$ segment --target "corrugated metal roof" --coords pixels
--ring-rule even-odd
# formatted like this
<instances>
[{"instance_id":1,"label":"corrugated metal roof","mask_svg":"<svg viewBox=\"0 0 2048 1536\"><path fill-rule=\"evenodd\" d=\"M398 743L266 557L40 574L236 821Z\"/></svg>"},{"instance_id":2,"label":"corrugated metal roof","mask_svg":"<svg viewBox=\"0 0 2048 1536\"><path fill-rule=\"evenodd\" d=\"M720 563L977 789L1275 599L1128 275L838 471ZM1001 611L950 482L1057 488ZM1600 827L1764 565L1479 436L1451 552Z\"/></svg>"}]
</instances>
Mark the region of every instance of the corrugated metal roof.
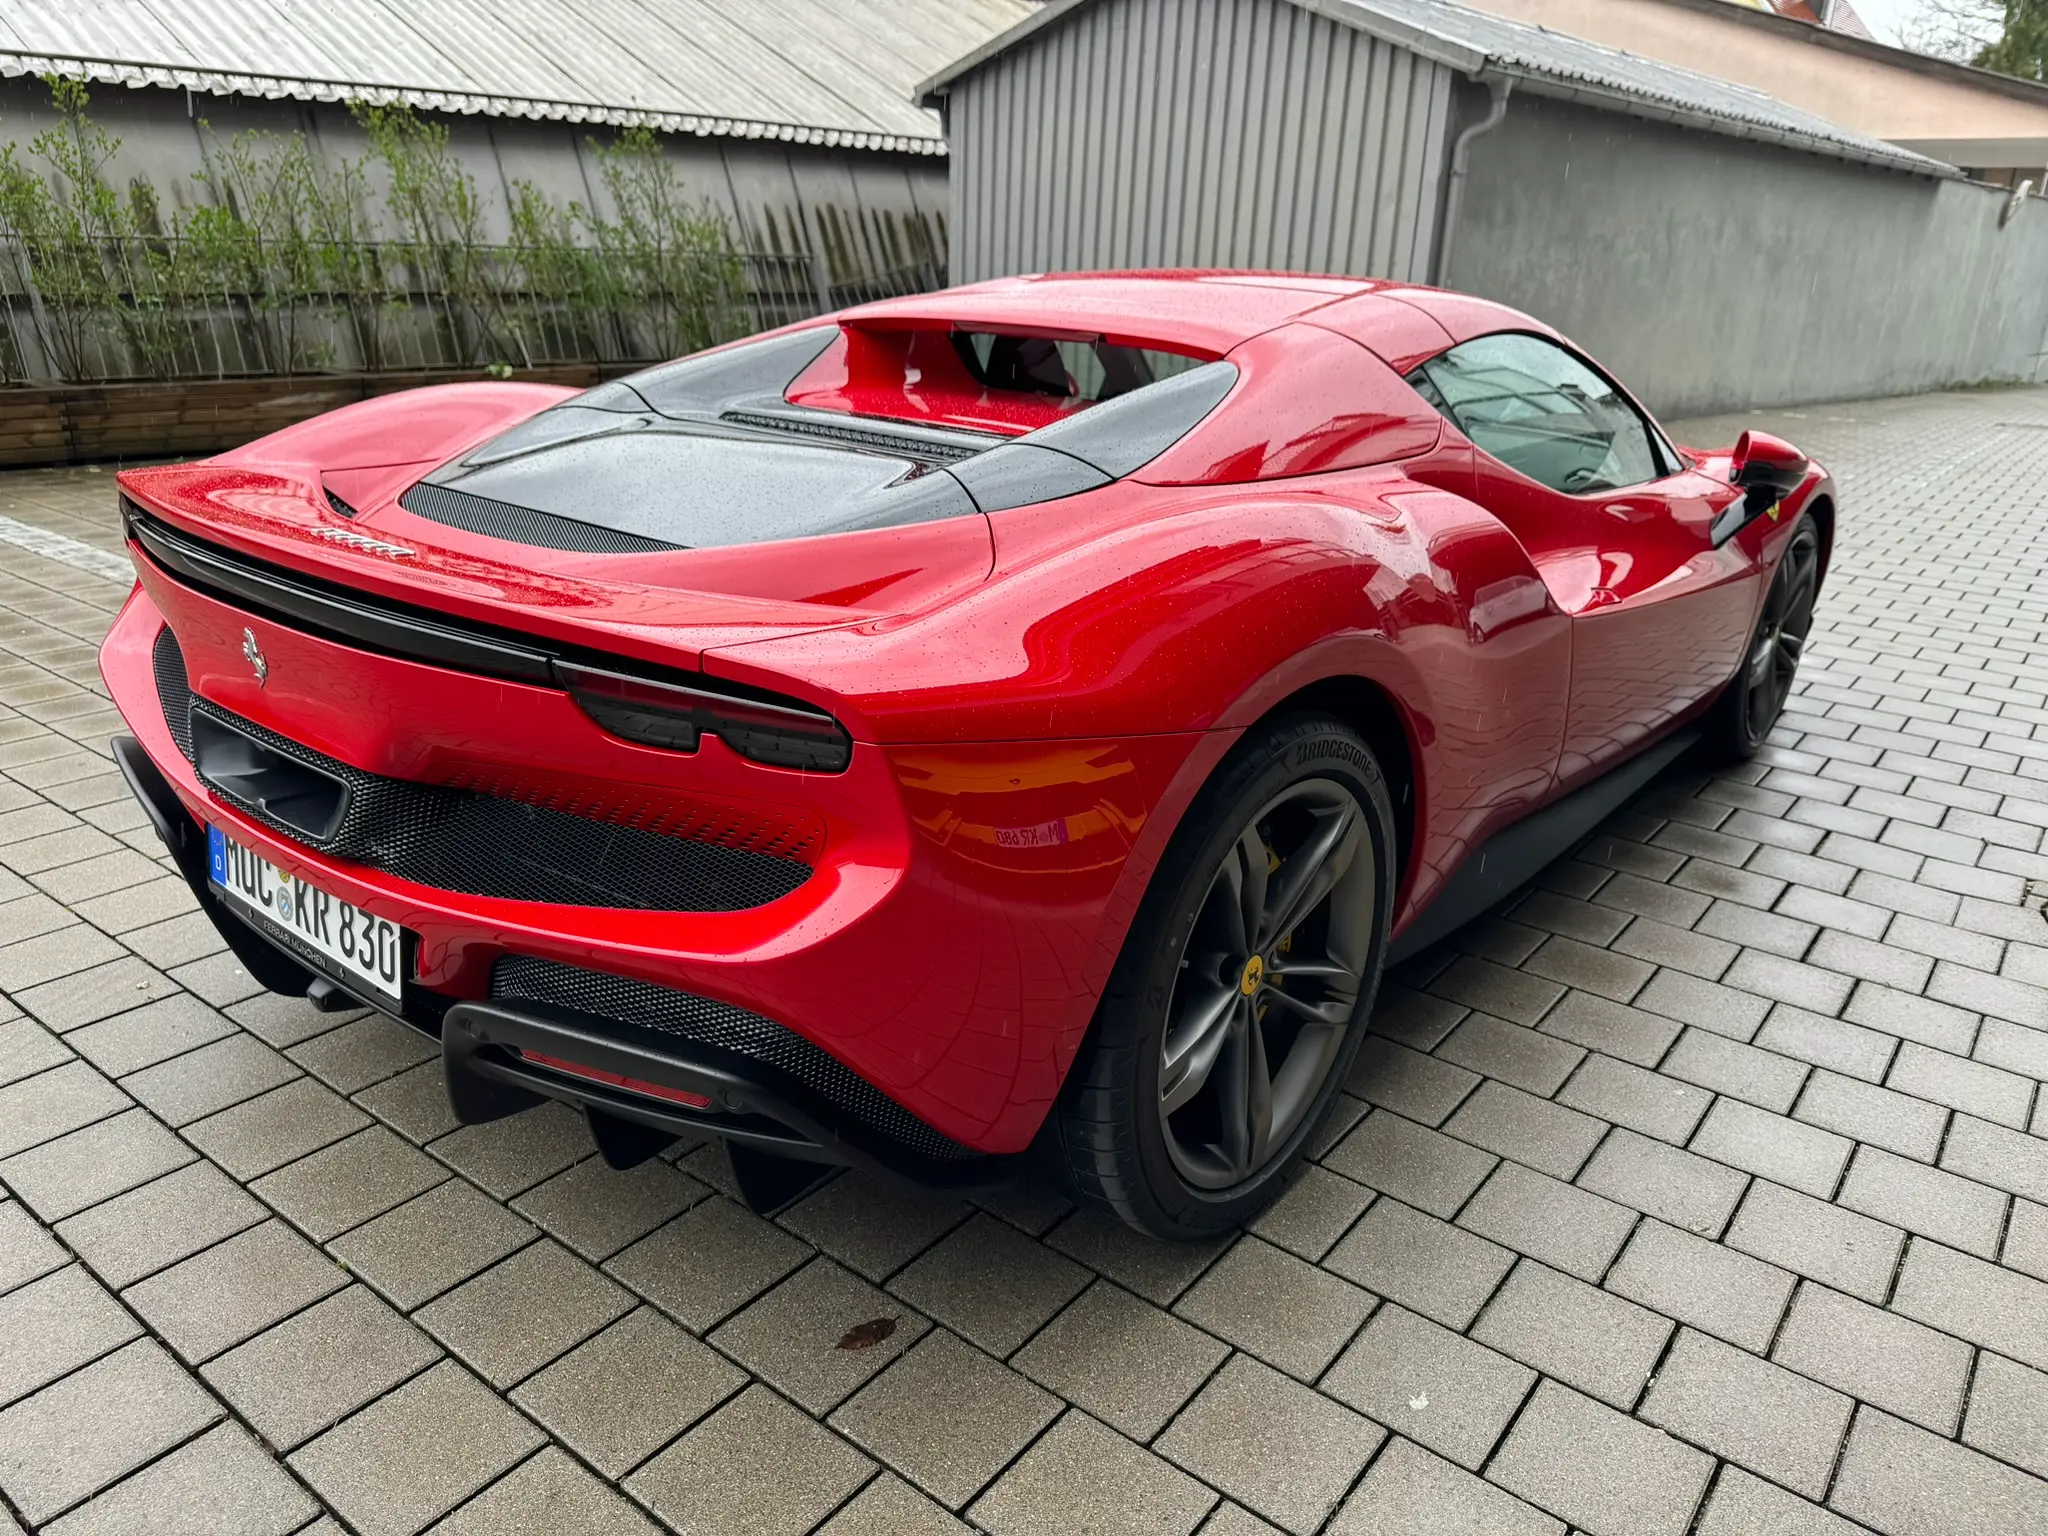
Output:
<instances>
[{"instance_id":1,"label":"corrugated metal roof","mask_svg":"<svg viewBox=\"0 0 2048 1536\"><path fill-rule=\"evenodd\" d=\"M1506 75L1540 94L1585 100L1612 110L1934 177L1958 177L1953 167L1802 111L1763 92L1565 34L1439 0L1285 0L1472 75ZM925 80L916 90L919 100L931 100L955 79L1094 0L1056 0Z\"/></svg>"},{"instance_id":2,"label":"corrugated metal roof","mask_svg":"<svg viewBox=\"0 0 2048 1536\"><path fill-rule=\"evenodd\" d=\"M100 83L181 87L212 93L327 101L358 99L464 113L652 126L674 132L777 139L865 149L944 154L937 116L912 101L918 79L1034 12L1024 0L35 0L0 10L0 77L54 72Z\"/></svg>"},{"instance_id":3,"label":"corrugated metal roof","mask_svg":"<svg viewBox=\"0 0 2048 1536\"><path fill-rule=\"evenodd\" d=\"M1805 112L1763 92L1561 33L1437 0L1312 0L1312 8L1342 19L1356 12L1355 24L1372 31L1391 25L1416 32L1418 44L1432 41L1469 54L1469 64L1450 57L1445 63L1517 76L1545 94L1587 97L1638 115L1669 117L1719 132L1772 141L1807 150L1934 176L1956 176L1952 167Z\"/></svg>"}]
</instances>

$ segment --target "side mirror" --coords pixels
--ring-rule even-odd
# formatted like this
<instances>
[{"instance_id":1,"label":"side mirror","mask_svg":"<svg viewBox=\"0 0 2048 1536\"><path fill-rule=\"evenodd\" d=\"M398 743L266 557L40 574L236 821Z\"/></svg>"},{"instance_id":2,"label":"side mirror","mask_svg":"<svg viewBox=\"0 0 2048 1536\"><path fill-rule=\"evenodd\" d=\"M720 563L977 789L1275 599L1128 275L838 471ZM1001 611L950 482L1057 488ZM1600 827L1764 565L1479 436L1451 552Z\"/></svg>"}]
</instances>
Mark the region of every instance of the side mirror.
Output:
<instances>
[{"instance_id":1,"label":"side mirror","mask_svg":"<svg viewBox=\"0 0 2048 1536\"><path fill-rule=\"evenodd\" d=\"M1809 467L1808 458L1792 445L1772 435L1756 431L1745 431L1738 440L1732 454L1731 483L1744 490L1745 496L1718 515L1710 530L1710 543L1718 549L1757 518L1775 510L1780 501L1802 483Z\"/></svg>"}]
</instances>

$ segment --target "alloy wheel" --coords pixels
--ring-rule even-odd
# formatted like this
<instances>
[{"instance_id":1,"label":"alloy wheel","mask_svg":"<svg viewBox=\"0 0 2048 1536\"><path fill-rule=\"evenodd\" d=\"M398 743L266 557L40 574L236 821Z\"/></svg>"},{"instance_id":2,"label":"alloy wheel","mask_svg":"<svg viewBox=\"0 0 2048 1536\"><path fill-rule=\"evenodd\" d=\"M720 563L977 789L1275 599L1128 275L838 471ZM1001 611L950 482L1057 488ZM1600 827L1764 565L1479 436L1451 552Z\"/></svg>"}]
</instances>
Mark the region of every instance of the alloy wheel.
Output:
<instances>
[{"instance_id":1,"label":"alloy wheel","mask_svg":"<svg viewBox=\"0 0 2048 1536\"><path fill-rule=\"evenodd\" d=\"M1811 628L1818 589L1819 541L1809 525L1800 525L1775 572L1746 665L1745 725L1752 741L1761 742L1771 730L1790 695L1803 649Z\"/></svg>"},{"instance_id":2,"label":"alloy wheel","mask_svg":"<svg viewBox=\"0 0 2048 1536\"><path fill-rule=\"evenodd\" d=\"M1363 808L1352 791L1332 779L1310 778L1285 788L1253 816L1215 869L1181 958L1160 1046L1158 1106L1166 1148L1180 1174L1197 1188L1226 1189L1244 1183L1284 1150L1315 1105L1353 1022L1376 929L1379 884L1374 843Z\"/></svg>"}]
</instances>

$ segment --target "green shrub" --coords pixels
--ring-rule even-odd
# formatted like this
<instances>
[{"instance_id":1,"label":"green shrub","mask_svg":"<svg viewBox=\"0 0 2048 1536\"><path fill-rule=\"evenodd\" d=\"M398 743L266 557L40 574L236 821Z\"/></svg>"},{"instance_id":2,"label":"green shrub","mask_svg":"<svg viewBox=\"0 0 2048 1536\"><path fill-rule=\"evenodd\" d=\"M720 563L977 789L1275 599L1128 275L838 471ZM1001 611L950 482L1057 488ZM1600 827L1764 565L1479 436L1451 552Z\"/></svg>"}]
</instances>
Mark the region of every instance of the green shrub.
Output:
<instances>
[{"instance_id":1,"label":"green shrub","mask_svg":"<svg viewBox=\"0 0 2048 1536\"><path fill-rule=\"evenodd\" d=\"M324 157L301 133L216 135L201 122L205 168L196 175L199 205L166 215L155 188L139 181L120 193L107 176L120 142L91 119L83 83L46 76L59 119L26 147L0 147L0 283L24 299L34 336L50 366L64 379L289 372L354 364L372 370L440 364L501 370L551 361L669 358L754 328L744 264L722 212L687 195L656 134L640 127L591 145L612 213L556 200L525 180L511 188L508 243L490 241L491 202L451 149L447 127L402 107L351 104L370 146L363 159Z\"/></svg>"}]
</instances>

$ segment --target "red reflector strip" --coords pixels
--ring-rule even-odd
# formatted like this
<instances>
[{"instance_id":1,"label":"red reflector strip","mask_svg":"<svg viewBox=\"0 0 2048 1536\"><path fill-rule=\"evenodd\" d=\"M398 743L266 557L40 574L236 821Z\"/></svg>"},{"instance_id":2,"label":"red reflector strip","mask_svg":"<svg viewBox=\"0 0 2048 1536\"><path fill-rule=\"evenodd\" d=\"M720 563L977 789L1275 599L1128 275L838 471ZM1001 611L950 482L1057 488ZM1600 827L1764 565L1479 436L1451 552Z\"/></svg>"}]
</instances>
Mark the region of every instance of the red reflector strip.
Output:
<instances>
[{"instance_id":1,"label":"red reflector strip","mask_svg":"<svg viewBox=\"0 0 2048 1536\"><path fill-rule=\"evenodd\" d=\"M706 1095L636 1079L606 1070L523 1049L520 1054L524 1059L558 1071L696 1108L710 1108L714 1101Z\"/></svg>"}]
</instances>

